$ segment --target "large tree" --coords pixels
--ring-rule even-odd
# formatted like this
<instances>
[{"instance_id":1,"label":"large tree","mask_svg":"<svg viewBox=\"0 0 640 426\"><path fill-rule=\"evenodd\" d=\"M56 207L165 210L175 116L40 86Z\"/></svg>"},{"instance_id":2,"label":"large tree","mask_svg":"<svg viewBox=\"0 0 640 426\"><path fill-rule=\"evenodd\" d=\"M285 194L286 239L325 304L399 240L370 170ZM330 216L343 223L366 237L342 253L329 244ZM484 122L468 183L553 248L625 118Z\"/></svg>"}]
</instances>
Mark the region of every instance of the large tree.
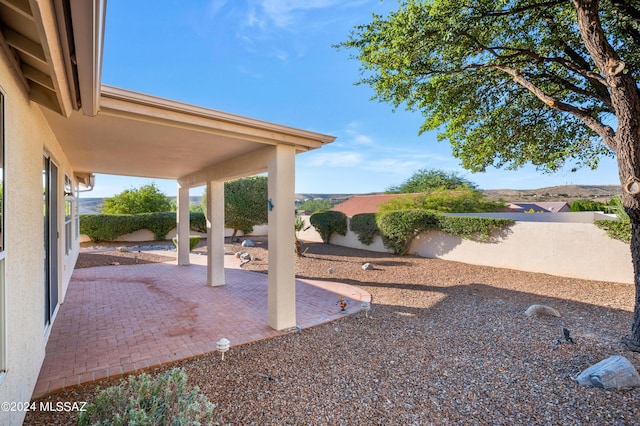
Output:
<instances>
[{"instance_id":1,"label":"large tree","mask_svg":"<svg viewBox=\"0 0 640 426\"><path fill-rule=\"evenodd\" d=\"M454 190L464 188L476 189L477 185L469 180L461 176L455 172L449 172L437 169L421 169L416 172L409 178L401 184L392 186L385 192L392 193L412 193L427 192L433 190Z\"/></svg>"},{"instance_id":2,"label":"large tree","mask_svg":"<svg viewBox=\"0 0 640 426\"><path fill-rule=\"evenodd\" d=\"M151 183L137 188L127 189L112 197L105 198L100 210L105 214L137 214L174 211L175 207L170 198L159 189L155 183Z\"/></svg>"},{"instance_id":3,"label":"large tree","mask_svg":"<svg viewBox=\"0 0 640 426\"><path fill-rule=\"evenodd\" d=\"M356 27L347 40L337 47L356 50L354 55L362 64L362 83L374 87L375 99L422 112L425 118L421 131L438 129L440 138L449 140L463 166L473 171L483 171L489 166L515 168L530 163L544 170L556 170L564 165L596 167L600 157L608 155L617 157L620 181L624 189L623 203L632 223L631 249L636 289L635 310L631 332L624 340L630 350L640 351L640 101L638 87L640 56L640 2L636 0L467 0L437 0L427 1L407 0L387 16L374 16L371 23Z\"/></svg>"}]
</instances>

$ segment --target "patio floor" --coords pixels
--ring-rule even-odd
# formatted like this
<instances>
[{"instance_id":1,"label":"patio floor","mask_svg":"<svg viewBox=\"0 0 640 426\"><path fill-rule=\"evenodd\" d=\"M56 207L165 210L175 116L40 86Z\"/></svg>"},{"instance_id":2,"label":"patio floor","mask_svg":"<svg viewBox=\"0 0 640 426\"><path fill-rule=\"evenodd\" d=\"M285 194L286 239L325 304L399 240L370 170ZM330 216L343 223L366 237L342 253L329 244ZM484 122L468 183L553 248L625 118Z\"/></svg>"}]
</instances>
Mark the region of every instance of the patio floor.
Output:
<instances>
[{"instance_id":1,"label":"patio floor","mask_svg":"<svg viewBox=\"0 0 640 426\"><path fill-rule=\"evenodd\" d=\"M216 351L216 341L223 337L230 339L232 348L226 356L233 356L233 346L286 334L267 326L267 275L240 270L237 258L225 255L226 285L219 287L207 287L206 256L191 254L191 266L177 266L176 262L87 268L74 270L64 302L59 308L46 348L46 356L33 394L35 398L83 383L92 382ZM359 288L344 284L322 281L296 280L296 307L298 326L305 328L343 316L336 305L338 296L342 295L354 301L370 301L370 295ZM352 302L349 313L358 312L360 304Z\"/></svg>"}]
</instances>

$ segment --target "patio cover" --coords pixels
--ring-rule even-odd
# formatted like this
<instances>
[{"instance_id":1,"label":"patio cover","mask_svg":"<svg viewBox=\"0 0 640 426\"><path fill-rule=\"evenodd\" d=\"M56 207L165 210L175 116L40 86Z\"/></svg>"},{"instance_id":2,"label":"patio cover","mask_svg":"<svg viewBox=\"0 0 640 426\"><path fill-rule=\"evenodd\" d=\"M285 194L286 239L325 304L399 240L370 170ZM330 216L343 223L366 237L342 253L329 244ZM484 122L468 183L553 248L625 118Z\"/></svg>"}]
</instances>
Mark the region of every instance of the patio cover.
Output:
<instances>
[{"instance_id":1,"label":"patio cover","mask_svg":"<svg viewBox=\"0 0 640 426\"><path fill-rule=\"evenodd\" d=\"M173 101L122 89L101 85L102 55L107 0L0 0L0 50L5 52L31 100L39 105L73 170L76 181L91 185L91 174L98 173L155 178L176 179L178 186L178 264L188 264L189 207L188 202L189 188L206 184L209 202L208 259L208 281L210 285L224 285L224 180L268 172L269 196L273 208L269 210L269 245L270 254L268 304L268 324L277 329L295 326L295 290L293 247L295 154L318 148L333 141L334 137Z\"/></svg>"}]
</instances>

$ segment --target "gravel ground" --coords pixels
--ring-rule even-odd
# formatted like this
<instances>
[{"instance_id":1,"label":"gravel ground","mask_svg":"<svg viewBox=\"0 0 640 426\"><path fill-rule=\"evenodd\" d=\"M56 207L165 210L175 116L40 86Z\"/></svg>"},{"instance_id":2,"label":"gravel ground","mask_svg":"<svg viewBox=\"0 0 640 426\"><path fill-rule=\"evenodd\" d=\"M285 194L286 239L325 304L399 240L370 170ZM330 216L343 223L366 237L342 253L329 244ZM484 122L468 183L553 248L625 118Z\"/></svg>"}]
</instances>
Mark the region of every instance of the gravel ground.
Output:
<instances>
[{"instance_id":1,"label":"gravel ground","mask_svg":"<svg viewBox=\"0 0 640 426\"><path fill-rule=\"evenodd\" d=\"M463 424L468 425L640 425L640 389L615 391L579 387L574 379L583 369L610 356L621 353L640 369L640 354L626 351L620 341L631 325L634 294L633 285L580 280L410 256L402 257L320 244L307 244L307 255L297 260L297 277L340 281L359 286L372 294L372 308L367 317L361 312L331 322L273 339L231 348L222 362L217 352L151 371L155 374L179 365L187 372L190 384L196 385L216 404L215 421L237 425L429 425ZM229 243L227 252L248 251L257 258L242 267L264 273L268 260L265 241L258 241L258 247L246 249ZM28 413L26 425L62 425L75 423L72 413ZM48 401L91 401L98 386L86 385L44 398ZM560 311L561 317L526 317L523 312L532 304L546 304ZM78 266L101 264L81 253ZM562 328L569 329L576 345L563 341ZM114 261L109 256L122 257L122 253L105 250L105 265ZM365 272L360 266L369 261L375 268ZM119 379L99 384L101 388L118 383Z\"/></svg>"}]
</instances>

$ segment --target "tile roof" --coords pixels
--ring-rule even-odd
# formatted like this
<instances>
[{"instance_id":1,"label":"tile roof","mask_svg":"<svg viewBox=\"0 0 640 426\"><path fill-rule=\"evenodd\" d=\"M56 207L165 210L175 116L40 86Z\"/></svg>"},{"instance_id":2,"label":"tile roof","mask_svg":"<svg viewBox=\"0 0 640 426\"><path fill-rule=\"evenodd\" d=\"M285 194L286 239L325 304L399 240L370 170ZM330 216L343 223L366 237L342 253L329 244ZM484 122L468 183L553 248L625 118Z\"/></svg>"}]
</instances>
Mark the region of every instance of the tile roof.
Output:
<instances>
[{"instance_id":1,"label":"tile roof","mask_svg":"<svg viewBox=\"0 0 640 426\"><path fill-rule=\"evenodd\" d=\"M349 217L351 217L357 214L366 213L377 213L380 205L390 199L404 194L375 194L373 195L357 195L333 207L332 210L340 211Z\"/></svg>"}]
</instances>

